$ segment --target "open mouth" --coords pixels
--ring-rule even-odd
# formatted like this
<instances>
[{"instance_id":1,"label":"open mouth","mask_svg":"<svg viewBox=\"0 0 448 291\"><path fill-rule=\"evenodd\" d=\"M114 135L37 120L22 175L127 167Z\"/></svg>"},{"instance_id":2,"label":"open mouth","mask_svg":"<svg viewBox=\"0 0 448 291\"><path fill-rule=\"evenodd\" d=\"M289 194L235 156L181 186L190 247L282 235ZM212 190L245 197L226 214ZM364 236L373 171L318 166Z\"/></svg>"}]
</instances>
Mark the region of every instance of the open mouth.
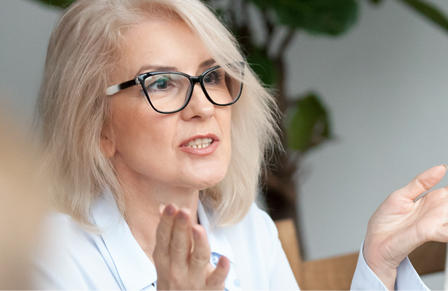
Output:
<instances>
[{"instance_id":1,"label":"open mouth","mask_svg":"<svg viewBox=\"0 0 448 291\"><path fill-rule=\"evenodd\" d=\"M198 138L193 140L192 140L187 144L186 144L183 146L197 149L195 148L204 148L208 147L213 143L213 139L211 138Z\"/></svg>"}]
</instances>

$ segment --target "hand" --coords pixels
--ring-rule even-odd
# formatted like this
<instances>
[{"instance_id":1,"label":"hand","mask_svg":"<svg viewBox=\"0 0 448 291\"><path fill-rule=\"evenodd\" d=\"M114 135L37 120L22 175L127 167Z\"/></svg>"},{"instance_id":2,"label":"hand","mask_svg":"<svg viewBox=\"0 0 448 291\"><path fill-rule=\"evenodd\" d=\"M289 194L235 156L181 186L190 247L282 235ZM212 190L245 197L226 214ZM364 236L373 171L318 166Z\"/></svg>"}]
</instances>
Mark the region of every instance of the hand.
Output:
<instances>
[{"instance_id":1,"label":"hand","mask_svg":"<svg viewBox=\"0 0 448 291\"><path fill-rule=\"evenodd\" d=\"M448 187L435 190L414 202L416 198L436 185L443 177L447 169L445 165L434 167L419 175L405 187L393 193L383 202L370 219L363 251L365 260L369 266L382 281L388 289L393 291L396 277L396 269L401 261L412 251L417 247L427 241L433 241L448 242Z\"/></svg>"},{"instance_id":2,"label":"hand","mask_svg":"<svg viewBox=\"0 0 448 291\"><path fill-rule=\"evenodd\" d=\"M209 262L210 258L210 249L205 229L200 225L192 223L190 214L188 209L179 209L174 205L170 204L164 208L161 217L156 234L156 244L153 255L154 261L158 276L157 285L157 290L223 290L225 280L229 271L230 263L226 257L222 256L219 261L215 269Z\"/></svg>"}]
</instances>

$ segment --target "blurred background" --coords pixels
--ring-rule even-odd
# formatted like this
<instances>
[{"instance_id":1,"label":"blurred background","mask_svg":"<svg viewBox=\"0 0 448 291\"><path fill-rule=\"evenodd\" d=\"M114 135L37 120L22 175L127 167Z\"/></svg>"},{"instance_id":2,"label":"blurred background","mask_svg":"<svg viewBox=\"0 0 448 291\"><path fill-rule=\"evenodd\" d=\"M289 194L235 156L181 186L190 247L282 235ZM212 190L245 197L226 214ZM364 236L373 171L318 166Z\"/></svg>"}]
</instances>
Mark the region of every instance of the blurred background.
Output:
<instances>
[{"instance_id":1,"label":"blurred background","mask_svg":"<svg viewBox=\"0 0 448 291\"><path fill-rule=\"evenodd\" d=\"M266 183L267 203L270 211L281 207L272 201L293 201L296 207L273 215L281 217L293 214L298 219L304 258L311 260L358 251L365 234L368 220L380 203L393 191L403 186L419 173L430 167L448 162L448 35L441 22L437 25L411 7L407 1L390 0L378 1L358 0L336 0L347 3L346 10L338 10L342 25L324 33L315 27L292 30L285 26L275 26L273 12L267 1L256 0L247 7L252 27L244 27L242 14L226 15L222 1L217 0L212 3L235 30L239 41L243 43L255 71L279 93L284 96L285 130L290 133L284 145L290 148L287 156L277 158L295 166L282 167L288 172L274 168ZM0 0L0 93L0 106L6 108L30 128L44 65L47 44L53 27L62 11L31 0ZM443 289L444 274L439 273L422 278L430 289ZM288 185L275 179L277 174L289 176L294 185L285 191L295 193L293 199L275 187L279 184ZM444 14L448 15L448 0L426 0ZM283 14L283 22L295 22L289 15ZM297 140L293 136L308 136L308 140ZM444 178L439 186L448 185L448 178Z\"/></svg>"}]
</instances>

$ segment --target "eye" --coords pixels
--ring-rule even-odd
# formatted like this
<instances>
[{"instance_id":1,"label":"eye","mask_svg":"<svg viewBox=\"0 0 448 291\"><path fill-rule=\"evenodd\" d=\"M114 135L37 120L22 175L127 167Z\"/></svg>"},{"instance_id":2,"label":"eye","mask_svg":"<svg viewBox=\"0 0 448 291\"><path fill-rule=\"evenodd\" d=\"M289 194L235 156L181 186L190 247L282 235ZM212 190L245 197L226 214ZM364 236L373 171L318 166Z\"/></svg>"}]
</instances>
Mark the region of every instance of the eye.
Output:
<instances>
[{"instance_id":1,"label":"eye","mask_svg":"<svg viewBox=\"0 0 448 291\"><path fill-rule=\"evenodd\" d=\"M170 78L167 76L161 76L153 82L148 85L147 88L149 90L166 90L169 86Z\"/></svg>"},{"instance_id":2,"label":"eye","mask_svg":"<svg viewBox=\"0 0 448 291\"><path fill-rule=\"evenodd\" d=\"M203 80L204 84L209 85L219 84L222 82L223 72L222 72L218 69L217 69L210 72L205 76Z\"/></svg>"}]
</instances>

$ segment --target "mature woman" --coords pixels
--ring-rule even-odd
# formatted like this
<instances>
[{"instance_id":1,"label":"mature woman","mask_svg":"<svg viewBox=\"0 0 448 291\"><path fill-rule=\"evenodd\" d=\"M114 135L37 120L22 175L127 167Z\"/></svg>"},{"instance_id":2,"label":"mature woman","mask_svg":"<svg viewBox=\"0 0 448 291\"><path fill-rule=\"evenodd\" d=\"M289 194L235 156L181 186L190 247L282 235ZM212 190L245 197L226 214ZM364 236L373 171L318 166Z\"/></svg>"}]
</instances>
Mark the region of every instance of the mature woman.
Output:
<instances>
[{"instance_id":1,"label":"mature woman","mask_svg":"<svg viewBox=\"0 0 448 291\"><path fill-rule=\"evenodd\" d=\"M207 8L196 0L78 0L62 17L51 38L39 104L46 148L51 157L49 161L59 178L55 189L57 204L62 214L53 214L46 221L47 241L53 247L36 258L36 288L57 289L298 289L270 218L253 203L266 150L277 145L274 102L244 60L233 37ZM448 212L447 190L441 189L414 203L414 199L437 183L447 168L440 166L429 170L387 199L371 220L353 283L353 289L400 289L426 289L405 256L426 240L447 240L448 231L444 229Z\"/></svg>"}]
</instances>

